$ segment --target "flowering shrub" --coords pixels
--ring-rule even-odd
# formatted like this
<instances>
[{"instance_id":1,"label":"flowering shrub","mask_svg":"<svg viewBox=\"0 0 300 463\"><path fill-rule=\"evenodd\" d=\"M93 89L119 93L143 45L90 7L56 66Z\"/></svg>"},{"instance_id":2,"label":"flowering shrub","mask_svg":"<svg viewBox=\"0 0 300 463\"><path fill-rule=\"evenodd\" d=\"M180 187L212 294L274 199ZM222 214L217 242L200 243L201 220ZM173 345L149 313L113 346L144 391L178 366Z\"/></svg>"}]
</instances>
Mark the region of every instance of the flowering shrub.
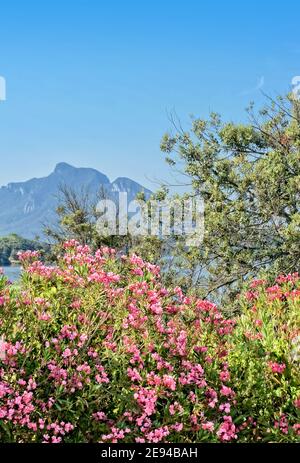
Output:
<instances>
[{"instance_id":1,"label":"flowering shrub","mask_svg":"<svg viewBox=\"0 0 300 463\"><path fill-rule=\"evenodd\" d=\"M0 333L3 339L0 358L0 438L2 442L206 442L215 442L299 439L299 416L297 420L300 399L297 364L298 358L296 340L299 333L299 307L296 282L278 282L278 290L255 288L241 300L244 312L238 321L226 319L214 304L191 297L185 297L180 288L167 289L162 286L158 268L136 257L116 256L113 249L103 248L92 254L89 248L71 240L65 244L65 255L60 257L56 267L48 267L41 263L37 254L28 252L19 254L24 267L21 286L16 287L8 284L4 276L0 276Z\"/></svg>"},{"instance_id":2,"label":"flowering shrub","mask_svg":"<svg viewBox=\"0 0 300 463\"><path fill-rule=\"evenodd\" d=\"M233 347L230 351L230 364L233 381L236 392L237 407L241 416L247 416L253 428L251 438L249 434L249 429L245 432L241 429L239 436L240 440L276 441L283 442L300 441L300 312L300 277L296 274L278 277L275 285L269 288L264 280L256 280L251 283L248 291L239 300L242 313L238 320L233 336Z\"/></svg>"}]
</instances>

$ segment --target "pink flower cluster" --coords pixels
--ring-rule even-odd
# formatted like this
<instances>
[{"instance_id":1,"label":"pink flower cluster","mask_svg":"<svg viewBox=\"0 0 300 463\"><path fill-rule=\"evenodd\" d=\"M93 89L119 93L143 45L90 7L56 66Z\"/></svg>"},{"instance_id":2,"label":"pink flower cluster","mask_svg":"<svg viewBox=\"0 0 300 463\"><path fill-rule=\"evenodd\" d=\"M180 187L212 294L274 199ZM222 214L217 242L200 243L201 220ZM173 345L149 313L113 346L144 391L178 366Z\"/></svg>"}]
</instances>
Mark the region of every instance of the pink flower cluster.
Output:
<instances>
[{"instance_id":1,"label":"pink flower cluster","mask_svg":"<svg viewBox=\"0 0 300 463\"><path fill-rule=\"evenodd\" d=\"M281 374L285 371L286 367L287 366L283 363L280 364L280 363L270 361L268 364L273 373L276 373Z\"/></svg>"},{"instance_id":2,"label":"pink flower cluster","mask_svg":"<svg viewBox=\"0 0 300 463\"><path fill-rule=\"evenodd\" d=\"M71 240L64 244L65 254L58 259L57 266L47 266L40 262L38 253L27 252L20 255L25 268L25 283L21 289L12 291L7 287L0 291L0 334L5 334L4 355L0 365L0 419L17 441L58 443L83 440L97 442L179 442L181 437L188 443L199 439L226 442L234 441L248 432L256 440L257 417L249 412L249 416L239 410L244 392L236 388L237 382L230 358L236 321L225 317L215 304L190 296L185 296L181 288L167 289L162 284L159 267L146 262L137 256L118 256L115 250L105 247L93 253L90 248ZM291 286L299 278L295 276L280 277L274 287L267 288L264 280L253 281L247 298L250 302L249 315L252 323L243 333L243 343L260 342L263 337L264 318L259 311L258 300L261 290L276 305L287 296L295 298L297 289ZM290 368L289 362L264 361L262 365L269 380L277 383L281 379L285 379ZM298 423L286 424L288 413L273 414L270 426L274 432L286 435L286 430L300 434ZM300 408L298 394L294 393L292 401L294 413ZM268 353L267 359L277 358L276 354ZM290 285L289 290L281 285ZM282 378L276 375L286 373Z\"/></svg>"}]
</instances>

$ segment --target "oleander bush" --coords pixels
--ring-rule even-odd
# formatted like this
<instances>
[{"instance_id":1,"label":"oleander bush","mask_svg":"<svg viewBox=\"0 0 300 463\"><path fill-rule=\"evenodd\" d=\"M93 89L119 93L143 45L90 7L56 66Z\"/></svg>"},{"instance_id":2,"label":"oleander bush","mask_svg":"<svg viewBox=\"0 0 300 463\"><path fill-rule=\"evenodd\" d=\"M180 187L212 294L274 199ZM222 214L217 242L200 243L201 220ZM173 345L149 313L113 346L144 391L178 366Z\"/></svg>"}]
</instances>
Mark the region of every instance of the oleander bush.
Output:
<instances>
[{"instance_id":1,"label":"oleander bush","mask_svg":"<svg viewBox=\"0 0 300 463\"><path fill-rule=\"evenodd\" d=\"M238 319L232 338L233 348L229 350L229 360L234 387L236 391L237 408L241 417L246 415L255 424L252 437L246 432L245 440L251 439L265 441L288 442L299 439L300 431L300 376L299 372L300 360L300 280L297 273L291 275L278 277L274 286L268 286L265 280L253 280L249 289L238 299L242 314Z\"/></svg>"},{"instance_id":2,"label":"oleander bush","mask_svg":"<svg viewBox=\"0 0 300 463\"><path fill-rule=\"evenodd\" d=\"M158 267L143 261L137 255L127 256L117 255L113 249L103 248L92 254L89 248L72 241L65 243L65 255L59 256L57 267L47 267L40 260L37 252L26 251L19 255L24 268L21 284L11 286L3 275L0 279L0 334L2 338L0 366L0 441L5 442L222 442L300 441L300 395L299 372L300 344L300 281L298 275L279 277L275 286L269 288L263 280L252 282L250 289L239 297L241 314L235 320L226 318L213 303L185 296L179 287L166 288L162 285Z\"/></svg>"}]
</instances>

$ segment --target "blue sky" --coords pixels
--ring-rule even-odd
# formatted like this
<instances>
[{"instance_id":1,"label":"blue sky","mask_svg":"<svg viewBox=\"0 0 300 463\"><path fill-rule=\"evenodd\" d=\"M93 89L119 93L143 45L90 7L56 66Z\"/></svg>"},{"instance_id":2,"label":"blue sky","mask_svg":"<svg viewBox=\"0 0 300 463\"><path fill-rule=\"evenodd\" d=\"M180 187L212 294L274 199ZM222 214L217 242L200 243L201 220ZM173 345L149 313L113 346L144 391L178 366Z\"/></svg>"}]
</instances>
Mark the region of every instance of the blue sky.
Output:
<instances>
[{"instance_id":1,"label":"blue sky","mask_svg":"<svg viewBox=\"0 0 300 463\"><path fill-rule=\"evenodd\" d=\"M261 89L272 95L290 90L292 76L300 75L300 46L299 31L300 3L296 1L199 1L194 0L136 1L67 0L63 1L12 1L1 3L0 50L0 75L5 77L7 84L7 100L0 103L0 154L1 158L0 185L50 173L57 162L65 161L78 166L94 167L111 177L128 176L153 189L156 185L152 180L159 179L173 181L159 146L161 135L170 128L167 112L175 109L184 126L188 127L190 114L206 117L211 109L219 112L229 119L240 120L244 118L244 109L250 100L262 102Z\"/></svg>"}]
</instances>

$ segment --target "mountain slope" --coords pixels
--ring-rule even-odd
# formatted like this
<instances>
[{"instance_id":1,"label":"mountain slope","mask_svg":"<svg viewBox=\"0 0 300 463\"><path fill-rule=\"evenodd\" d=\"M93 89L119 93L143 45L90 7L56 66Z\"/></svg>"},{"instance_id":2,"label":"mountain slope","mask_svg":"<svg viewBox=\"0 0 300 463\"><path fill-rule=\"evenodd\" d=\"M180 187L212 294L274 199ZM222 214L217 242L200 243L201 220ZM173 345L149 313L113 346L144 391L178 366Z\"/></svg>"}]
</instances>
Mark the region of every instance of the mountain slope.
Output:
<instances>
[{"instance_id":1,"label":"mountain slope","mask_svg":"<svg viewBox=\"0 0 300 463\"><path fill-rule=\"evenodd\" d=\"M90 168L77 168L65 163L58 163L54 170L49 176L42 178L34 178L25 182L11 183L0 188L0 236L4 236L12 233L16 233L27 238L33 238L37 235L42 235L43 224L56 221L55 210L57 203L57 197L60 185L66 185L78 190L85 188L89 193L93 198L102 186L108 197L115 199L119 191L123 191L127 192L129 201L133 200L138 192L145 191L147 197L152 193L139 184L127 178L119 178L111 183L108 177L94 169Z\"/></svg>"}]
</instances>

